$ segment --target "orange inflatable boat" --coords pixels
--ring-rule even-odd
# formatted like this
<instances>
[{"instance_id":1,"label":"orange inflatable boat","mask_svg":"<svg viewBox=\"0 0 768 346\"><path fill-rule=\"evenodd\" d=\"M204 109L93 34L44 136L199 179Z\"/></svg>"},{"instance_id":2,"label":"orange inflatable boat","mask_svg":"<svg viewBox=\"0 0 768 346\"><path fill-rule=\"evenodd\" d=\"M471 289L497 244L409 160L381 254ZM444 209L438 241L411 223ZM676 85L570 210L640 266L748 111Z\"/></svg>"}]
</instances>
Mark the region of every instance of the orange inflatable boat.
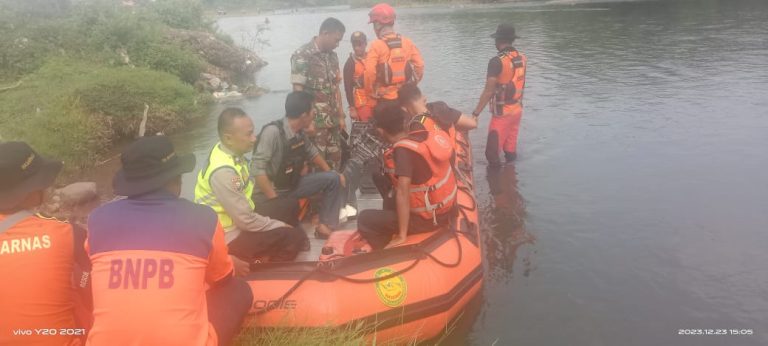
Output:
<instances>
[{"instance_id":1,"label":"orange inflatable boat","mask_svg":"<svg viewBox=\"0 0 768 346\"><path fill-rule=\"evenodd\" d=\"M329 241L312 246L322 248L322 253L304 257L294 263L256 263L247 279L253 291L254 301L247 323L248 327L283 328L308 327L340 327L361 322L368 325L377 342L405 342L430 339L440 335L460 314L468 302L477 295L483 282L478 215L473 186L471 149L466 135L458 134L457 139L457 168L460 188L457 196L460 209L454 223L436 232L413 235L401 246L372 252L355 230L334 232Z\"/></svg>"}]
</instances>

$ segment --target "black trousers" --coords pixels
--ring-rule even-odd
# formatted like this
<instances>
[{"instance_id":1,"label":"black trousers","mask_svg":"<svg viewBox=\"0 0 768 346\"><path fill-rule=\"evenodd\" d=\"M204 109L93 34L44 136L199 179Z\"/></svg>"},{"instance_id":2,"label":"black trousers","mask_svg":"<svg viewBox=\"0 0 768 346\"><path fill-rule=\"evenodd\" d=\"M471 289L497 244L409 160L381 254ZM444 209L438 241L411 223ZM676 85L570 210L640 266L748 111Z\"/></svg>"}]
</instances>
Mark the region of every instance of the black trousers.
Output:
<instances>
[{"instance_id":1,"label":"black trousers","mask_svg":"<svg viewBox=\"0 0 768 346\"><path fill-rule=\"evenodd\" d=\"M288 195L283 195L262 203L255 202L256 206L255 210L258 214L282 221L294 227L299 227L300 225L299 217L300 211L298 199Z\"/></svg>"},{"instance_id":2,"label":"black trousers","mask_svg":"<svg viewBox=\"0 0 768 346\"><path fill-rule=\"evenodd\" d=\"M398 219L396 209L396 202L391 181L387 177L382 174L372 174L372 180L381 194L383 199L383 210L364 210L358 216L358 231L374 249L381 249L385 247L399 231ZM415 234L433 231L439 228L450 224L452 219L455 214L453 212L437 216L437 225L434 224L434 220L430 219L425 219L417 215L410 215L408 228L408 234Z\"/></svg>"},{"instance_id":3,"label":"black trousers","mask_svg":"<svg viewBox=\"0 0 768 346\"><path fill-rule=\"evenodd\" d=\"M249 262L266 257L271 261L281 262L282 261L292 261L304 247L308 241L306 233L301 228L295 227L282 227L270 231L256 232L241 232L239 236L228 244L229 254Z\"/></svg>"},{"instance_id":4,"label":"black trousers","mask_svg":"<svg viewBox=\"0 0 768 346\"><path fill-rule=\"evenodd\" d=\"M370 244L373 249L381 249L385 247L399 231L397 212L393 210L363 210L358 217L358 230L363 238ZM415 234L428 232L436 230L442 226L450 223L450 218L445 215L437 216L438 225L434 225L433 219L426 220L416 215L411 214L408 226L408 234Z\"/></svg>"},{"instance_id":5,"label":"black trousers","mask_svg":"<svg viewBox=\"0 0 768 346\"><path fill-rule=\"evenodd\" d=\"M215 285L206 292L208 315L209 322L211 323L216 331L219 345L228 345L237 334L246 315L250 309L253 299L252 292L248 284L239 278L231 277L224 281Z\"/></svg>"}]
</instances>

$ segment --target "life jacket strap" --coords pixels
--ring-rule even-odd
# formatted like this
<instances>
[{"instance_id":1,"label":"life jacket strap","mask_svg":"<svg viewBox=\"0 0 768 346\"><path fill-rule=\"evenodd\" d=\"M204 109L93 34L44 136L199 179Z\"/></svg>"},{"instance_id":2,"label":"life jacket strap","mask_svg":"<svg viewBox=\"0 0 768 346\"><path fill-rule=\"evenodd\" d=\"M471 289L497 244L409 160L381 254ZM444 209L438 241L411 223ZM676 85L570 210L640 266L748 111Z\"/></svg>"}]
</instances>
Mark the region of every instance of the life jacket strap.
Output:
<instances>
[{"instance_id":1,"label":"life jacket strap","mask_svg":"<svg viewBox=\"0 0 768 346\"><path fill-rule=\"evenodd\" d=\"M438 189L445 185L449 180L452 175L454 169L450 168L447 171L445 176L439 181L433 185L426 186L422 186L410 189L410 192L420 192L424 191L428 192L437 190Z\"/></svg>"},{"instance_id":2,"label":"life jacket strap","mask_svg":"<svg viewBox=\"0 0 768 346\"><path fill-rule=\"evenodd\" d=\"M18 211L15 213L10 215L6 218L0 222L0 234L11 228L21 221L35 214L30 211L25 209L25 210Z\"/></svg>"}]
</instances>

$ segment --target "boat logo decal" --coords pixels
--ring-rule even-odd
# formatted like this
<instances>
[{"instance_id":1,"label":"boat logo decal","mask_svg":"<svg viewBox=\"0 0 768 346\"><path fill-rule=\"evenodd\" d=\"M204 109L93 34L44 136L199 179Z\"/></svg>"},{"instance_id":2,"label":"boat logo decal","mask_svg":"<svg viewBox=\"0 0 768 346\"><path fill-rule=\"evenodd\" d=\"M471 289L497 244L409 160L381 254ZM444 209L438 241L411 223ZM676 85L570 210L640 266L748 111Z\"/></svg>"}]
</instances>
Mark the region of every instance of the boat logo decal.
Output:
<instances>
[{"instance_id":1,"label":"boat logo decal","mask_svg":"<svg viewBox=\"0 0 768 346\"><path fill-rule=\"evenodd\" d=\"M386 306L393 307L400 306L405 300L407 296L407 283L401 274L388 279L375 282L376 291L379 298ZM377 279L391 274L394 272L392 269L384 267L377 270L373 276Z\"/></svg>"}]
</instances>

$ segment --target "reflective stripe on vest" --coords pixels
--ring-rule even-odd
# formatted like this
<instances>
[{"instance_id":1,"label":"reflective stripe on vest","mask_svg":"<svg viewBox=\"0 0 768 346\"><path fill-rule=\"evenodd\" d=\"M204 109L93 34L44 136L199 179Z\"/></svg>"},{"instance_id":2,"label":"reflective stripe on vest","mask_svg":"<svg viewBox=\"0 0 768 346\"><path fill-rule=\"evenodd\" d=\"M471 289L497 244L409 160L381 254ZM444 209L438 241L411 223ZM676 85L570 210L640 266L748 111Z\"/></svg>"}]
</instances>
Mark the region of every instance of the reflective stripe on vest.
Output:
<instances>
[{"instance_id":1,"label":"reflective stripe on vest","mask_svg":"<svg viewBox=\"0 0 768 346\"><path fill-rule=\"evenodd\" d=\"M219 220L225 230L230 230L233 225L233 221L218 200L213 192L210 182L211 175L217 170L221 168L228 167L236 171L245 186L241 189L252 210L256 207L251 198L254 189L254 185L251 181L250 174L247 162L243 160L237 164L232 156L220 149L221 143L217 143L212 149L205 166L199 173L195 190L195 203L206 205L212 208L218 214Z\"/></svg>"},{"instance_id":2,"label":"reflective stripe on vest","mask_svg":"<svg viewBox=\"0 0 768 346\"><path fill-rule=\"evenodd\" d=\"M387 35L382 40L386 43L389 50L388 56L384 63L380 64L377 68L378 81L382 87L399 87L406 83L416 81L415 71L409 59L411 54L404 49L402 37L398 34L395 35Z\"/></svg>"},{"instance_id":3,"label":"reflective stripe on vest","mask_svg":"<svg viewBox=\"0 0 768 346\"><path fill-rule=\"evenodd\" d=\"M409 139L402 139L395 144L394 148L402 148L412 151L422 157L428 165L433 177L423 184L412 184L409 189L411 213L416 214L425 219L432 219L436 225L437 215L441 215L451 210L455 203L458 187L455 176L450 162L453 155L453 144L446 136L444 131L425 131L429 134L426 140L419 142ZM385 157L385 168L394 168L393 148ZM395 183L394 175L390 175L390 179Z\"/></svg>"},{"instance_id":4,"label":"reflective stripe on vest","mask_svg":"<svg viewBox=\"0 0 768 346\"><path fill-rule=\"evenodd\" d=\"M355 65L353 77L353 86L354 106L359 107L364 106L368 104L368 98L364 88L364 70L365 72L364 60L354 55L354 53L350 53L350 56L353 61Z\"/></svg>"}]
</instances>

